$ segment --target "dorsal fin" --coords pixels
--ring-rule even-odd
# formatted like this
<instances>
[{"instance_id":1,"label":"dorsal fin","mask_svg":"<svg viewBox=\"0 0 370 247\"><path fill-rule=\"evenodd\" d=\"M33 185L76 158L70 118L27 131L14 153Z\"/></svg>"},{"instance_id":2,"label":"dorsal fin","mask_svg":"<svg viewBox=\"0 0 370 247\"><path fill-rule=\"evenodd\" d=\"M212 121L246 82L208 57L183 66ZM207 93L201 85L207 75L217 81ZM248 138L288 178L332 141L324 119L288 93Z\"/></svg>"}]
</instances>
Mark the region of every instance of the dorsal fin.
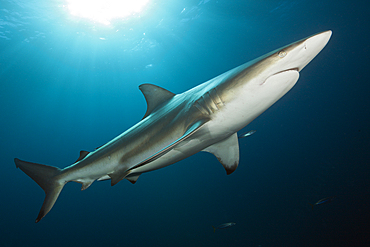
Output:
<instances>
[{"instance_id":1,"label":"dorsal fin","mask_svg":"<svg viewBox=\"0 0 370 247\"><path fill-rule=\"evenodd\" d=\"M90 152L86 151L82 151L84 150L80 151L80 155L78 159L77 159L75 163L76 163L81 160L85 158Z\"/></svg>"},{"instance_id":2,"label":"dorsal fin","mask_svg":"<svg viewBox=\"0 0 370 247\"><path fill-rule=\"evenodd\" d=\"M152 111L159 105L175 96L175 94L167 90L155 85L151 84L143 84L139 86L139 88L145 97L147 104L147 110L143 118L144 118L151 114Z\"/></svg>"}]
</instances>

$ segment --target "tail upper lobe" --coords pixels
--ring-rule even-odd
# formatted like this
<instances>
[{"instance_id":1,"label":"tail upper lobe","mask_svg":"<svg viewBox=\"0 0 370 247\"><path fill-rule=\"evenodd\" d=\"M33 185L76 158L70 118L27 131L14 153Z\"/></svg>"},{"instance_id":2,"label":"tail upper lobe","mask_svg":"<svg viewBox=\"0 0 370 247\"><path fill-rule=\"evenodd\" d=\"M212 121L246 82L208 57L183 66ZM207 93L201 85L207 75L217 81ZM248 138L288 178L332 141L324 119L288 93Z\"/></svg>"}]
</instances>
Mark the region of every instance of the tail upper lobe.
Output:
<instances>
[{"instance_id":1,"label":"tail upper lobe","mask_svg":"<svg viewBox=\"0 0 370 247\"><path fill-rule=\"evenodd\" d=\"M17 168L19 168L37 183L44 191L46 195L42 206L38 216L36 220L36 223L40 221L51 209L56 201L59 195L65 184L64 182L60 182L60 178L59 180L57 176L61 174L62 170L56 167L50 166L34 163L23 161L16 158L14 160Z\"/></svg>"}]
</instances>

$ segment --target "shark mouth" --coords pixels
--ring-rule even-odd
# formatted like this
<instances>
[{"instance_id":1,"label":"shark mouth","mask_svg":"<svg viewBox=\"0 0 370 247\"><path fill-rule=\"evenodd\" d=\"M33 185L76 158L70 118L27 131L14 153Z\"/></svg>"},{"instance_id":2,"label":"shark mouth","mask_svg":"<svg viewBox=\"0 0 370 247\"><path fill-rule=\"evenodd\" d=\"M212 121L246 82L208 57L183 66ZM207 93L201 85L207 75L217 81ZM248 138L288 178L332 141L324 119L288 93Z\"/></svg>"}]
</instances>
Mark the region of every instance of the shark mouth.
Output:
<instances>
[{"instance_id":1,"label":"shark mouth","mask_svg":"<svg viewBox=\"0 0 370 247\"><path fill-rule=\"evenodd\" d=\"M299 73L300 69L299 71L299 68L290 68L292 69L288 69L277 72L271 75L264 80L260 85L264 85L268 79L279 74L285 73L288 72L295 71Z\"/></svg>"},{"instance_id":2,"label":"shark mouth","mask_svg":"<svg viewBox=\"0 0 370 247\"><path fill-rule=\"evenodd\" d=\"M293 68L285 70L275 73L276 74L272 74L274 75L285 72L290 71L295 71L299 72L300 71L299 68Z\"/></svg>"}]
</instances>

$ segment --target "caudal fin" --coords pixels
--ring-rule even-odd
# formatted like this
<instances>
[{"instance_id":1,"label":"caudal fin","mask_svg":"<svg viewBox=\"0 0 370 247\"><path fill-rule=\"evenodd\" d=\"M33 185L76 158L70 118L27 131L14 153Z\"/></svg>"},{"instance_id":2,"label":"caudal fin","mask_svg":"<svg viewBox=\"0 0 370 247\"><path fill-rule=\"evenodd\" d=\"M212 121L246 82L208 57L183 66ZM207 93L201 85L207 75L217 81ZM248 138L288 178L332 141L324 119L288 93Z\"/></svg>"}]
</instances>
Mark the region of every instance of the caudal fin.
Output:
<instances>
[{"instance_id":1,"label":"caudal fin","mask_svg":"<svg viewBox=\"0 0 370 247\"><path fill-rule=\"evenodd\" d=\"M56 167L39 164L30 162L22 161L16 158L14 160L17 168L19 168L36 182L44 191L46 195L43 204L36 220L36 223L40 221L51 209L56 201L59 195L65 184L60 182L56 177L61 174L62 170Z\"/></svg>"}]
</instances>

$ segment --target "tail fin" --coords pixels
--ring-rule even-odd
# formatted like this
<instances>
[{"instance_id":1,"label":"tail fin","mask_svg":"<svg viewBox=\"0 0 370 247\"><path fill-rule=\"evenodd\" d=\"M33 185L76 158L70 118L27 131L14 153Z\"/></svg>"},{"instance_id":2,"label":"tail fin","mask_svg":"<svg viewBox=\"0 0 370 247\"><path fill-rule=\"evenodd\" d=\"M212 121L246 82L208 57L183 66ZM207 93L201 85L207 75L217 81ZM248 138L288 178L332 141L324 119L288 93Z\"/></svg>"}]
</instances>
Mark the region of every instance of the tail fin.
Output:
<instances>
[{"instance_id":1,"label":"tail fin","mask_svg":"<svg viewBox=\"0 0 370 247\"><path fill-rule=\"evenodd\" d=\"M314 208L314 204L308 203L311 205L312 211Z\"/></svg>"},{"instance_id":2,"label":"tail fin","mask_svg":"<svg viewBox=\"0 0 370 247\"><path fill-rule=\"evenodd\" d=\"M65 184L66 183L60 183L55 177L60 174L62 170L56 167L34 163L18 160L20 159L14 159L17 168L19 168L36 182L44 191L46 195L43 204L36 220L36 223L40 221L51 209L56 201L59 195Z\"/></svg>"},{"instance_id":3,"label":"tail fin","mask_svg":"<svg viewBox=\"0 0 370 247\"><path fill-rule=\"evenodd\" d=\"M212 226L214 232L215 234L216 227Z\"/></svg>"}]
</instances>

